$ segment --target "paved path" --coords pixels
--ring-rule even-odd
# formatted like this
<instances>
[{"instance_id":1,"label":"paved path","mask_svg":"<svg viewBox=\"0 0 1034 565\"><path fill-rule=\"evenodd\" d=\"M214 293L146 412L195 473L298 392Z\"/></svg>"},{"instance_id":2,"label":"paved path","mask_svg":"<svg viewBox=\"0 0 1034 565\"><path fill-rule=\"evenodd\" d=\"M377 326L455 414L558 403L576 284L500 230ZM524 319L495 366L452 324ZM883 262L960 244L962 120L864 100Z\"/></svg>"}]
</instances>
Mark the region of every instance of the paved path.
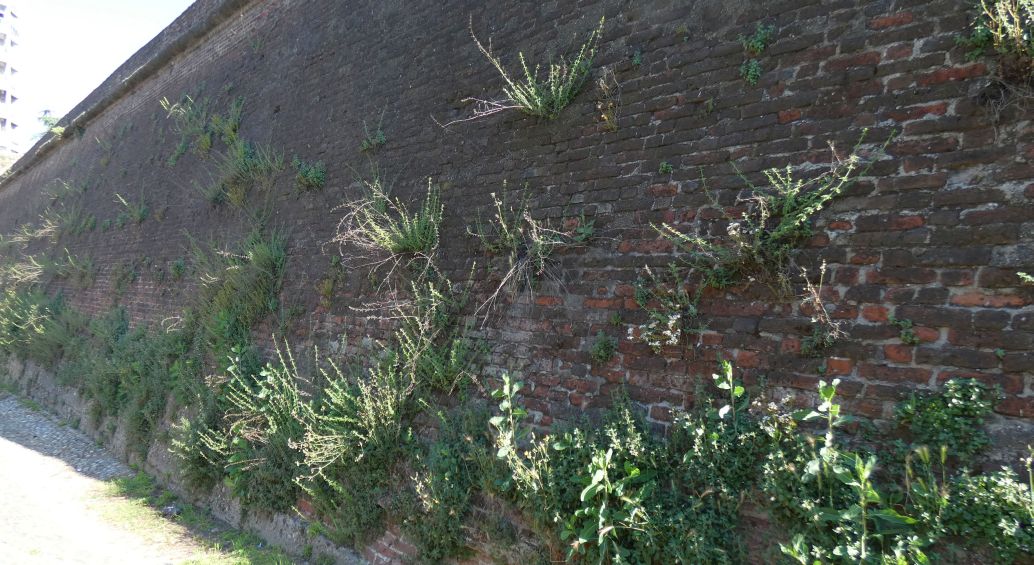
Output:
<instances>
[{"instance_id":1,"label":"paved path","mask_svg":"<svg viewBox=\"0 0 1034 565\"><path fill-rule=\"evenodd\" d=\"M191 560L209 561L212 553L178 524L158 518L156 514L131 501L114 495L106 480L132 474L129 469L78 431L62 425L49 415L34 409L13 396L0 392L0 562L7 564L131 564L136 565L175 563Z\"/></svg>"}]
</instances>

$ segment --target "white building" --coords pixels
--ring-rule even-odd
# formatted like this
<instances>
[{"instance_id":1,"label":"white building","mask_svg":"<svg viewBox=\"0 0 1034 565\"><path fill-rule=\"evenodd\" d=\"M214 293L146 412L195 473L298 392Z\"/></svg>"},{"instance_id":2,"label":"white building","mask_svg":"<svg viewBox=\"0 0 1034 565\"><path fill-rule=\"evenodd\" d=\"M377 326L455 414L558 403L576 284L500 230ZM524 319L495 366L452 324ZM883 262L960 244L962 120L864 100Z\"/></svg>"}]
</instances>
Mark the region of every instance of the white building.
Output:
<instances>
[{"instance_id":1,"label":"white building","mask_svg":"<svg viewBox=\"0 0 1034 565\"><path fill-rule=\"evenodd\" d=\"M18 87L17 87L19 64L18 56L20 39L17 29L17 16L9 2L0 1L0 27L0 157L18 157L22 151L20 139L22 132L17 131L21 121L18 108Z\"/></svg>"}]
</instances>

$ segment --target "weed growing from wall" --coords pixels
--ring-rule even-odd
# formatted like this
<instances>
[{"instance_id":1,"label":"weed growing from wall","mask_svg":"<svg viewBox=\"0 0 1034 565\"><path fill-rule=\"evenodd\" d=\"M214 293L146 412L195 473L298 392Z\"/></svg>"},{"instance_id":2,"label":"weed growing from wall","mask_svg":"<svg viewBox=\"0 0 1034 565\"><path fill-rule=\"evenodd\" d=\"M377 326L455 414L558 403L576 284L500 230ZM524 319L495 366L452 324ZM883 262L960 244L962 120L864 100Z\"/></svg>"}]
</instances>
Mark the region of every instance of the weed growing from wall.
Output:
<instances>
[{"instance_id":1,"label":"weed growing from wall","mask_svg":"<svg viewBox=\"0 0 1034 565\"><path fill-rule=\"evenodd\" d=\"M322 161L308 162L302 160L295 156L292 161L292 167L296 170L295 179L295 184L298 189L304 191L322 189L326 182L326 166Z\"/></svg>"},{"instance_id":2,"label":"weed growing from wall","mask_svg":"<svg viewBox=\"0 0 1034 565\"><path fill-rule=\"evenodd\" d=\"M269 194L278 174L285 169L284 155L271 147L260 145L237 139L215 158L216 182L202 191L210 202L215 203L227 202L238 208L244 208L249 202L249 195L256 189L267 195Z\"/></svg>"},{"instance_id":3,"label":"weed growing from wall","mask_svg":"<svg viewBox=\"0 0 1034 565\"><path fill-rule=\"evenodd\" d=\"M527 114L554 120L564 108L570 104L589 78L593 62L603 30L604 21L601 17L599 24L582 45L576 55L569 60L565 57L548 63L546 77L540 77L540 65L529 68L522 51L518 56L523 78L519 79L511 77L499 58L493 54L490 42L487 47L478 40L471 25L471 33L478 48L499 72L505 84L503 90L506 98L501 101L466 99L477 104L472 120L512 109L519 110Z\"/></svg>"},{"instance_id":4,"label":"weed growing from wall","mask_svg":"<svg viewBox=\"0 0 1034 565\"><path fill-rule=\"evenodd\" d=\"M173 119L173 130L180 135L180 140L174 152L167 160L167 165L173 166L188 150L192 150L200 156L206 156L211 147L212 142L209 124L208 99L197 100L185 94L180 101L173 103L166 98L160 100L161 107L165 110L167 119Z\"/></svg>"},{"instance_id":5,"label":"weed growing from wall","mask_svg":"<svg viewBox=\"0 0 1034 565\"><path fill-rule=\"evenodd\" d=\"M1018 84L1028 84L1034 74L1034 12L1034 0L980 0L970 35L958 38L958 42L969 49L967 56L971 61L983 55L989 50L998 55L1000 64L998 71L1004 80Z\"/></svg>"},{"instance_id":6,"label":"weed growing from wall","mask_svg":"<svg viewBox=\"0 0 1034 565\"><path fill-rule=\"evenodd\" d=\"M826 271L826 264L824 260L819 269L819 276L818 285L813 285L806 272L801 273L805 288L805 294L801 302L802 309L806 309L811 315L812 333L801 341L801 354L807 357L821 357L823 353L834 346L846 335L839 322L833 320L828 311L821 293L825 281Z\"/></svg>"},{"instance_id":7,"label":"weed growing from wall","mask_svg":"<svg viewBox=\"0 0 1034 565\"><path fill-rule=\"evenodd\" d=\"M914 324L911 320L905 319L897 319L892 315L888 317L888 323L900 330L899 337L902 343L906 345L918 345L920 341L914 330Z\"/></svg>"},{"instance_id":8,"label":"weed growing from wall","mask_svg":"<svg viewBox=\"0 0 1034 565\"><path fill-rule=\"evenodd\" d=\"M556 270L554 254L562 249L582 246L595 235L595 221L581 216L576 222L569 222L569 227L559 227L533 217L529 209L529 197L526 190L521 193L518 203L509 202L493 193L494 214L491 220L484 222L479 218L473 227L468 227L468 233L479 241L481 248L490 256L504 258L505 262L499 268L501 275L498 285L490 295L477 309L477 313L484 312L486 317L500 296L506 294L512 299L525 289L533 289L536 281L545 279L557 282L562 282Z\"/></svg>"},{"instance_id":9,"label":"weed growing from wall","mask_svg":"<svg viewBox=\"0 0 1034 565\"><path fill-rule=\"evenodd\" d=\"M389 265L389 275L400 267L413 267L418 271L430 268L432 258L438 248L440 227L444 210L439 191L429 179L426 195L420 207L413 210L398 198L391 197L379 180L375 179L365 183L366 195L341 206L345 212L337 227L336 236L330 241L343 249L342 255L356 257L361 266L377 268L383 265Z\"/></svg>"},{"instance_id":10,"label":"weed growing from wall","mask_svg":"<svg viewBox=\"0 0 1034 565\"><path fill-rule=\"evenodd\" d=\"M597 100L596 104L597 118L603 131L613 132L618 130L617 113L620 102L620 88L612 69L604 68L597 82Z\"/></svg>"},{"instance_id":11,"label":"weed growing from wall","mask_svg":"<svg viewBox=\"0 0 1034 565\"><path fill-rule=\"evenodd\" d=\"M744 50L745 59L739 70L741 78L746 82L753 86L757 84L763 71L761 64L758 58L770 43L775 30L774 26L765 26L758 22L754 33L749 36L739 36Z\"/></svg>"},{"instance_id":12,"label":"weed growing from wall","mask_svg":"<svg viewBox=\"0 0 1034 565\"><path fill-rule=\"evenodd\" d=\"M606 335L603 331L599 331L590 349L590 357L596 364L604 364L610 361L616 352L617 348L617 339Z\"/></svg>"},{"instance_id":13,"label":"weed growing from wall","mask_svg":"<svg viewBox=\"0 0 1034 565\"><path fill-rule=\"evenodd\" d=\"M363 123L364 136L360 143L360 152L371 152L386 144L386 136L382 128L384 113L383 110L375 128L371 130L365 120Z\"/></svg>"},{"instance_id":14,"label":"weed growing from wall","mask_svg":"<svg viewBox=\"0 0 1034 565\"><path fill-rule=\"evenodd\" d=\"M762 282L785 294L792 287L789 275L796 249L812 234L811 225L813 218L866 170L857 149L842 160L834 154L834 160L826 172L817 176L802 178L790 165L783 169L768 169L763 172L766 184L759 187L743 177L748 192L737 199L737 204L746 207L741 217L728 218L725 236L700 236L685 234L667 223L657 229L685 254L685 263L700 275L704 286L723 288L751 281Z\"/></svg>"},{"instance_id":15,"label":"weed growing from wall","mask_svg":"<svg viewBox=\"0 0 1034 565\"><path fill-rule=\"evenodd\" d=\"M116 221L120 226L130 221L134 223L139 224L146 220L150 213L150 209L142 199L140 202L131 202L116 192L114 201L122 206L124 211L120 213Z\"/></svg>"}]
</instances>

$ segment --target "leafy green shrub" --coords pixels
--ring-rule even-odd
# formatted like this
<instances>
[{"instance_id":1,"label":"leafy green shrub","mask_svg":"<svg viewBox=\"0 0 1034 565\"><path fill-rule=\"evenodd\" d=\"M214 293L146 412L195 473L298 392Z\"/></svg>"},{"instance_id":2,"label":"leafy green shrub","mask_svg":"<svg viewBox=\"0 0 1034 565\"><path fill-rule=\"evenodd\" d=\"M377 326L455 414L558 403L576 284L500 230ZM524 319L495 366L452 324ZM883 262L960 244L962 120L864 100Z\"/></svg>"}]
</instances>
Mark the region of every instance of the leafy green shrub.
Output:
<instances>
[{"instance_id":1,"label":"leafy green shrub","mask_svg":"<svg viewBox=\"0 0 1034 565\"><path fill-rule=\"evenodd\" d=\"M962 461L967 461L987 447L991 443L983 427L986 418L991 414L994 403L999 395L998 391L978 381L970 379L953 379L946 382L940 394L924 396L914 394L898 406L896 415L899 423L908 426L915 441L932 448L945 446Z\"/></svg>"},{"instance_id":2,"label":"leafy green shrub","mask_svg":"<svg viewBox=\"0 0 1034 565\"><path fill-rule=\"evenodd\" d=\"M835 399L839 378L829 383L819 381L819 406L802 417L804 421L817 420L826 422L826 433L822 439L794 434L785 437L780 449L773 451L765 465L765 491L769 496L773 513L792 536L792 542L780 546L784 554L800 563L824 562L849 563L928 562L924 549L936 533L936 524L920 522L908 514L908 509L894 504L892 499L875 481L876 456L846 450L837 443L836 430L847 421Z\"/></svg>"},{"instance_id":3,"label":"leafy green shrub","mask_svg":"<svg viewBox=\"0 0 1034 565\"><path fill-rule=\"evenodd\" d=\"M292 159L292 166L296 169L295 182L296 186L301 190L317 190L324 187L326 180L326 166L322 161L318 161L310 163L300 160L297 156Z\"/></svg>"},{"instance_id":4,"label":"leafy green shrub","mask_svg":"<svg viewBox=\"0 0 1034 565\"><path fill-rule=\"evenodd\" d=\"M545 79L540 79L539 74L540 67L536 65L533 70L528 67L523 52L518 55L524 77L522 81L513 79L503 66L500 60L491 52L491 43L487 48L471 33L479 49L499 72L505 83L503 90L507 98L506 102L479 101L481 107L476 112L475 118L510 109L518 109L528 114L554 120L564 108L572 102L590 76L592 63L603 31L604 19L601 18L599 24L582 45L577 55L569 61L562 56L557 63L550 61Z\"/></svg>"},{"instance_id":5,"label":"leafy green shrub","mask_svg":"<svg viewBox=\"0 0 1034 565\"><path fill-rule=\"evenodd\" d=\"M665 443L652 437L634 416L628 403L619 400L601 426L582 427L538 439L519 424L527 412L516 403L521 384L504 377L503 388L492 393L500 402L501 415L490 420L497 431L497 454L511 471L502 484L503 491L522 508L539 532L551 539L568 543L567 558L597 562L687 562L734 563L743 561L743 550L737 538L728 534L738 519L738 507L758 476L760 462L771 445L770 432L748 414L742 385L733 379L729 365L715 381L729 390L731 402L717 409L705 402L698 413L681 415L673 425L671 439Z\"/></svg>"},{"instance_id":6,"label":"leafy green shrub","mask_svg":"<svg viewBox=\"0 0 1034 565\"><path fill-rule=\"evenodd\" d=\"M1034 554L1034 477L1026 485L1019 481L1013 471L1005 469L994 473L979 476L961 475L951 482L949 500L944 509L943 521L947 531L964 539L981 542L993 550L997 563L1017 563L1020 555L1029 556ZM1031 464L1029 458L1026 462L1029 475Z\"/></svg>"},{"instance_id":7,"label":"leafy green shrub","mask_svg":"<svg viewBox=\"0 0 1034 565\"><path fill-rule=\"evenodd\" d=\"M1034 72L1034 0L980 0L977 15L972 24L973 29L970 35L958 38L958 42L969 49L968 57L972 60L983 55L985 51L992 50L999 55L1001 63L1000 72L1003 78L1025 84L1030 81Z\"/></svg>"}]
</instances>

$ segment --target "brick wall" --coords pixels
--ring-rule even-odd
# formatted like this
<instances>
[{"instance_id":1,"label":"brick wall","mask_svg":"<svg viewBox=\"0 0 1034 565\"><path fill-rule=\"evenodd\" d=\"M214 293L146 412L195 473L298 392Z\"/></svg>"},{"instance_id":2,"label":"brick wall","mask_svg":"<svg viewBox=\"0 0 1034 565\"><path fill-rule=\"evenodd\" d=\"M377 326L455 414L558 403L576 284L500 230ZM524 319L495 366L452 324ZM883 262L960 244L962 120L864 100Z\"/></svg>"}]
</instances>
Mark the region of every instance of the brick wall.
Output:
<instances>
[{"instance_id":1,"label":"brick wall","mask_svg":"<svg viewBox=\"0 0 1034 565\"><path fill-rule=\"evenodd\" d=\"M183 49L84 124L83 131L20 163L21 172L0 185L0 233L36 218L45 203L42 189L57 178L86 184L85 208L102 222L120 213L114 194L145 201L155 213L142 224L66 238L59 245L95 261L100 274L91 288L54 284L82 310L97 314L120 302L138 323L154 323L180 312L192 285L156 274L186 252L189 239L235 241L248 227L239 213L209 205L192 185L211 180L212 164L188 153L173 167L165 163L178 141L157 100L203 92L221 112L236 95L246 98L241 136L283 149L288 157L326 161L328 184L322 192L299 194L286 172L276 186L273 221L289 233L289 260L282 302L305 313L290 328L295 346L345 341L358 348L362 337L385 331L380 320L352 310L376 296L367 272L347 272L328 305L321 305L316 287L329 270L338 204L359 194L356 172L366 170L368 157L358 151L364 124L382 123L388 141L376 157L398 196L420 199L429 177L442 185L446 216L441 257L448 272L462 277L476 259L475 282L483 289L491 277L466 225L492 206L491 192L527 185L535 216L559 221L582 213L595 220L599 239L559 257L563 284L545 283L533 293L504 304L479 332L493 348L485 375L514 372L530 384L525 401L543 426L607 404L612 393L623 386L659 428L676 408L689 406L698 383L709 380L717 351L734 359L749 384L761 379L784 391L813 391L820 367L841 378L848 411L885 419L902 396L961 375L1000 385L1005 393L992 426L1000 457L1011 460L1030 434L1034 413L1034 287L1023 287L1014 272L1034 269L1034 140L1027 112L1013 104L995 115L990 60L968 61L954 40L969 25L968 3L963 0L647 2L444 2L257 0L213 25L204 39ZM708 327L699 346L653 353L645 344L625 339L627 327L646 321L632 299L632 284L644 266L662 266L672 259L671 248L649 225L670 221L692 230L711 229L720 213L703 190L701 173L724 206L731 206L742 184L731 163L753 179L766 167L825 162L830 142L847 151L866 128L877 143L897 132L884 158L821 215L801 263L828 262L826 300L849 336L822 360L799 356L801 340L812 331L808 309L749 285L705 294L700 311ZM497 97L501 81L470 38L468 23L512 65L519 49L536 60L569 48L605 14L607 23L596 66L615 72L617 131L608 131L597 121L597 92L590 86L553 122L511 113L443 128L435 124L468 115L464 97ZM775 26L774 43L759 57L764 71L756 87L740 80L741 34L751 34L759 21ZM593 366L587 351L600 330L622 339L613 361ZM119 297L112 290L120 265L135 265L140 277ZM904 345L888 317L913 320L919 345ZM674 165L672 174L657 173L662 160Z\"/></svg>"}]
</instances>

